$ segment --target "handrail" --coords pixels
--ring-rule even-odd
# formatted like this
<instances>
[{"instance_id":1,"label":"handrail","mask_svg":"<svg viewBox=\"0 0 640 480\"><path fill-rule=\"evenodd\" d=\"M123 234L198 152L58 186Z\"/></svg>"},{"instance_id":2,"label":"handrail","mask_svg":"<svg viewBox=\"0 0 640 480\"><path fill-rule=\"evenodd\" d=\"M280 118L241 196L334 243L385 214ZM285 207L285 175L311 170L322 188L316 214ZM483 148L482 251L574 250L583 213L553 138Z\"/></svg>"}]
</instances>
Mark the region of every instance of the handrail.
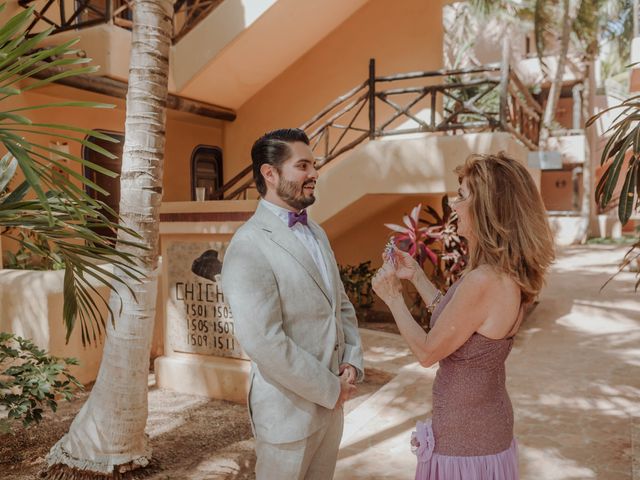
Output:
<instances>
[{"instance_id":1,"label":"handrail","mask_svg":"<svg viewBox=\"0 0 640 480\"><path fill-rule=\"evenodd\" d=\"M453 69L449 70L443 69L432 71L420 71L384 76L375 77L376 83L419 78L426 78L440 76L449 76L498 71L500 70L500 66L489 64L482 67L474 67L462 69Z\"/></svg>"},{"instance_id":2,"label":"handrail","mask_svg":"<svg viewBox=\"0 0 640 480\"><path fill-rule=\"evenodd\" d=\"M530 149L537 149L542 109L506 61L481 67L449 70L421 71L382 76L375 76L375 61L371 58L368 79L334 100L299 128L306 131L319 168L368 139L412 133L438 132L452 134L473 131L505 131L510 133ZM214 194L215 199L247 198L247 190L255 185L251 175L252 169L249 165L236 175ZM429 111L428 119L415 110ZM439 105L443 108L439 120L436 110ZM432 83L437 78L443 79L438 83ZM410 80L410 85L402 85Z\"/></svg>"},{"instance_id":3,"label":"handrail","mask_svg":"<svg viewBox=\"0 0 640 480\"><path fill-rule=\"evenodd\" d=\"M344 101L355 95L360 90L367 86L367 80L345 94L339 97L328 105L310 120L303 124L300 128L305 130L311 125L320 118L325 115L338 105Z\"/></svg>"}]
</instances>

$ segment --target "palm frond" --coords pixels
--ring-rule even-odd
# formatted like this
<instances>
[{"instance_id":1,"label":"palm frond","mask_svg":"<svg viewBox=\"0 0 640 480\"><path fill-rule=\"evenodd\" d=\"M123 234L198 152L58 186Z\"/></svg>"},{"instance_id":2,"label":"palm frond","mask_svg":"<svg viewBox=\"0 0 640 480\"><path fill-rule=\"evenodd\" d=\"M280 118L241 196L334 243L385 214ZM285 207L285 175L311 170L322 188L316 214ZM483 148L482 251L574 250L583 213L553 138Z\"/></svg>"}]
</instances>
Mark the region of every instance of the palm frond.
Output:
<instances>
[{"instance_id":1,"label":"palm frond","mask_svg":"<svg viewBox=\"0 0 640 480\"><path fill-rule=\"evenodd\" d=\"M144 250L137 233L123 226L115 212L104 203L92 197L88 190L107 195L105 190L78 171L81 167L113 178L115 173L77 156L52 148L49 143L52 137L85 147L109 158L114 158L107 150L88 139L92 137L111 142L118 141L100 132L71 125L32 122L29 117L32 112L54 108L113 108L103 103L69 101L0 110L0 142L9 153L0 161L0 225L5 236L15 239L25 251L36 257L49 258L65 266L63 316L68 338L79 319L83 344L95 342L104 331L105 320L99 305L106 305L108 316L114 317L107 300L99 293L96 285L103 286L114 292L123 287L133 293L130 284L142 278L133 249ZM98 68L89 64L90 59L80 58L74 48L77 38L50 47L41 45L52 29L27 37L25 30L32 20L34 11L32 7L17 14L0 27L0 101L15 97L65 78L94 72ZM99 227L129 239L119 242L131 250L116 249L111 238L106 238L95 233ZM25 180L9 193L2 194L18 169ZM112 269L117 269L121 274L115 275Z\"/></svg>"},{"instance_id":2,"label":"palm frond","mask_svg":"<svg viewBox=\"0 0 640 480\"><path fill-rule=\"evenodd\" d=\"M547 51L547 35L558 30L557 18L555 14L555 3L551 0L536 0L533 10L534 34L535 44L538 58L542 65L546 65L544 61L544 56Z\"/></svg>"},{"instance_id":3,"label":"palm frond","mask_svg":"<svg viewBox=\"0 0 640 480\"><path fill-rule=\"evenodd\" d=\"M17 161L11 154L7 153L0 160L0 194L5 191L9 183L15 175L17 168Z\"/></svg>"}]
</instances>

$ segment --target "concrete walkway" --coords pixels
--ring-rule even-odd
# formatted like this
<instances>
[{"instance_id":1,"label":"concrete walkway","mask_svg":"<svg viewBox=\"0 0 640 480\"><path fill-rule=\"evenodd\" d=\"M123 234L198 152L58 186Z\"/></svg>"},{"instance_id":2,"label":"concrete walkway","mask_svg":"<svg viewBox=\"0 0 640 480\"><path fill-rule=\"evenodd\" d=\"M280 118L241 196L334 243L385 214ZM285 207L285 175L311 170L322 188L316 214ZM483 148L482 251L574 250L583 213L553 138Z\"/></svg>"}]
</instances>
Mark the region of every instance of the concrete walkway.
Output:
<instances>
[{"instance_id":1,"label":"concrete walkway","mask_svg":"<svg viewBox=\"0 0 640 480\"><path fill-rule=\"evenodd\" d=\"M640 433L640 292L634 294L635 274L625 272L616 277L603 291L598 291L613 272L627 248L607 246L583 246L568 248L559 254L537 307L522 327L507 365L508 387L515 411L515 430L520 450L519 458L522 480L568 480L573 479L640 480L639 449ZM373 479L413 479L416 461L409 449L410 434L417 420L427 417L431 409L431 388L437 367L422 369L399 336L362 329L365 348L365 366L395 374L394 378L347 415L335 480Z\"/></svg>"}]
</instances>

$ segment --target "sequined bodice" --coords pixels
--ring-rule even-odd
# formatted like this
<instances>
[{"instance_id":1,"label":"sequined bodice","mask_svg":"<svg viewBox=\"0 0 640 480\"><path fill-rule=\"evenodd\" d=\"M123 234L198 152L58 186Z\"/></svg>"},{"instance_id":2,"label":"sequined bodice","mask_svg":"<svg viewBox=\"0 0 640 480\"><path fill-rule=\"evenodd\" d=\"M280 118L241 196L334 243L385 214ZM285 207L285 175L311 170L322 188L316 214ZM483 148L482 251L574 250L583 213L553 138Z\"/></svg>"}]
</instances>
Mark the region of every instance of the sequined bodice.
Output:
<instances>
[{"instance_id":1,"label":"sequined bodice","mask_svg":"<svg viewBox=\"0 0 640 480\"><path fill-rule=\"evenodd\" d=\"M505 361L513 345L513 338L491 339L475 332L460 348L439 362L439 367L433 387L433 428L435 439L435 452L446 455L469 456L494 454L509 448L513 437L513 411L505 386ZM453 297L462 279L452 285L433 313L431 320L431 328L437 323L439 317Z\"/></svg>"}]
</instances>

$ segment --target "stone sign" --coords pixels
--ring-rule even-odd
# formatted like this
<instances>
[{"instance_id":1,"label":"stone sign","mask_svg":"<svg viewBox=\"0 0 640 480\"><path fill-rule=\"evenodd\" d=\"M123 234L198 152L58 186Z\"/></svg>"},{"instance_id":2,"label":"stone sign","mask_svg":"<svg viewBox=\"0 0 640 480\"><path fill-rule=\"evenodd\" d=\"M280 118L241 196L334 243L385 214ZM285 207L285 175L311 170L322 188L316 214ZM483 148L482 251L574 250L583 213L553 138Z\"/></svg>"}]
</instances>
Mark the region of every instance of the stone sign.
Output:
<instances>
[{"instance_id":1,"label":"stone sign","mask_svg":"<svg viewBox=\"0 0 640 480\"><path fill-rule=\"evenodd\" d=\"M235 358L247 359L234 336L234 323L232 314L222 292L220 276L224 254L228 245L228 241L189 242L164 240L171 242L166 249L167 277L167 325L171 346L174 351Z\"/></svg>"}]
</instances>

